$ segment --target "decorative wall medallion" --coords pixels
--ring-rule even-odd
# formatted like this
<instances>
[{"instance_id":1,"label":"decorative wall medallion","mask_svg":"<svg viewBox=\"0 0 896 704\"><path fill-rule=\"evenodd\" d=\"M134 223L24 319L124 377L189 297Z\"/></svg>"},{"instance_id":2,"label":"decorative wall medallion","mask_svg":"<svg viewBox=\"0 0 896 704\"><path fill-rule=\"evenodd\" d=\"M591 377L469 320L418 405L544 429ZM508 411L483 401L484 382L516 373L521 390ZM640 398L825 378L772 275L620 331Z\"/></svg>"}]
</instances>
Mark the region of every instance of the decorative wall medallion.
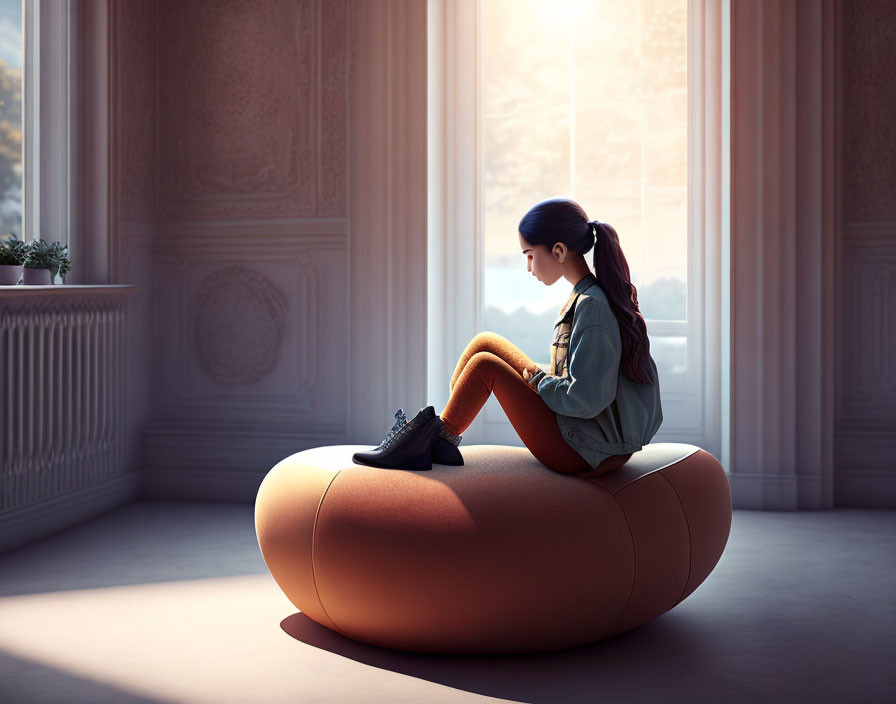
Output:
<instances>
[{"instance_id":1,"label":"decorative wall medallion","mask_svg":"<svg viewBox=\"0 0 896 704\"><path fill-rule=\"evenodd\" d=\"M194 340L200 366L217 383L223 385L242 385L255 383L269 374L278 362L284 335L288 298L264 275L245 267L235 266L213 272L200 281L194 313Z\"/></svg>"}]
</instances>

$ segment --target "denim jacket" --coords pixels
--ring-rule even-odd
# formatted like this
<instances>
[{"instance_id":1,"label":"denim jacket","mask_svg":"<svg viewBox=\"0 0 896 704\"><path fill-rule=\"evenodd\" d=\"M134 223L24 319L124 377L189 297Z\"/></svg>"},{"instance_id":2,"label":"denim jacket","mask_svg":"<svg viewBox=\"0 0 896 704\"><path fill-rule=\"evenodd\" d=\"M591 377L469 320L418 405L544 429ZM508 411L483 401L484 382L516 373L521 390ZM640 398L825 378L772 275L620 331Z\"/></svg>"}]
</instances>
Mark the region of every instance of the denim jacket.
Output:
<instances>
[{"instance_id":1,"label":"denim jacket","mask_svg":"<svg viewBox=\"0 0 896 704\"><path fill-rule=\"evenodd\" d=\"M569 376L563 377L547 374L537 383L537 391L545 402L557 415L558 425L566 442L594 468L609 456L636 452L651 441L663 421L660 397L659 379L654 359L649 359L656 383L642 384L630 378L621 368L621 339L618 323L605 294L593 274L589 273L575 285L573 291L581 294L577 300L570 334L567 360Z\"/></svg>"}]
</instances>

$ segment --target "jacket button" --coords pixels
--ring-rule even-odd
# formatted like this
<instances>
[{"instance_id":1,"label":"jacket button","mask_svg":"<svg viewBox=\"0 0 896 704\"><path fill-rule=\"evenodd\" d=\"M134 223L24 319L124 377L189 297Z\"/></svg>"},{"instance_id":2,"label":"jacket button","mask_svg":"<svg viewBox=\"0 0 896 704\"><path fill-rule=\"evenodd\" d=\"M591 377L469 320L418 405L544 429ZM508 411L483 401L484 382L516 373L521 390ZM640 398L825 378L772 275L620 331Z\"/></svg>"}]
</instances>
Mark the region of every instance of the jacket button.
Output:
<instances>
[{"instance_id":1,"label":"jacket button","mask_svg":"<svg viewBox=\"0 0 896 704\"><path fill-rule=\"evenodd\" d=\"M572 429L568 429L566 433L567 437L573 438L572 437L574 436L574 432Z\"/></svg>"}]
</instances>

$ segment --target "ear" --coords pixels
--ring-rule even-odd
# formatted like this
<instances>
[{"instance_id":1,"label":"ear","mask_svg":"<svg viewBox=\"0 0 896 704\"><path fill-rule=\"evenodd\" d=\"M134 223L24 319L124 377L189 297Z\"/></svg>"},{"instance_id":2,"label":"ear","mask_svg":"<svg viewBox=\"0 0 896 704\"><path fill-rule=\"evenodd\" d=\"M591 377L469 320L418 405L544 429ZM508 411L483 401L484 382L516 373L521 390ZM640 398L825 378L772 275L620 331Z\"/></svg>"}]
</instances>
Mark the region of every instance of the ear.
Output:
<instances>
[{"instance_id":1,"label":"ear","mask_svg":"<svg viewBox=\"0 0 896 704\"><path fill-rule=\"evenodd\" d=\"M556 242L552 248L552 252L553 256L557 259L559 263L563 263L568 250L565 244L561 242Z\"/></svg>"}]
</instances>

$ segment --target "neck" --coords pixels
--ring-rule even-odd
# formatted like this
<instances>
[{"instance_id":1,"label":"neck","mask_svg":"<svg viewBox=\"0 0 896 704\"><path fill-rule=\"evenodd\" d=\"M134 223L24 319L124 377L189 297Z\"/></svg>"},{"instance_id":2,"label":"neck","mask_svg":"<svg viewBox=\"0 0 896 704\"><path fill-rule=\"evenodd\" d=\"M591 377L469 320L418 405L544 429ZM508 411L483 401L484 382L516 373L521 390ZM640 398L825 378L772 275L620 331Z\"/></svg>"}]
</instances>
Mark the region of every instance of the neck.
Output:
<instances>
[{"instance_id":1,"label":"neck","mask_svg":"<svg viewBox=\"0 0 896 704\"><path fill-rule=\"evenodd\" d=\"M564 273L564 278L574 286L591 272L583 256L579 255L576 259L570 262L570 269Z\"/></svg>"}]
</instances>

